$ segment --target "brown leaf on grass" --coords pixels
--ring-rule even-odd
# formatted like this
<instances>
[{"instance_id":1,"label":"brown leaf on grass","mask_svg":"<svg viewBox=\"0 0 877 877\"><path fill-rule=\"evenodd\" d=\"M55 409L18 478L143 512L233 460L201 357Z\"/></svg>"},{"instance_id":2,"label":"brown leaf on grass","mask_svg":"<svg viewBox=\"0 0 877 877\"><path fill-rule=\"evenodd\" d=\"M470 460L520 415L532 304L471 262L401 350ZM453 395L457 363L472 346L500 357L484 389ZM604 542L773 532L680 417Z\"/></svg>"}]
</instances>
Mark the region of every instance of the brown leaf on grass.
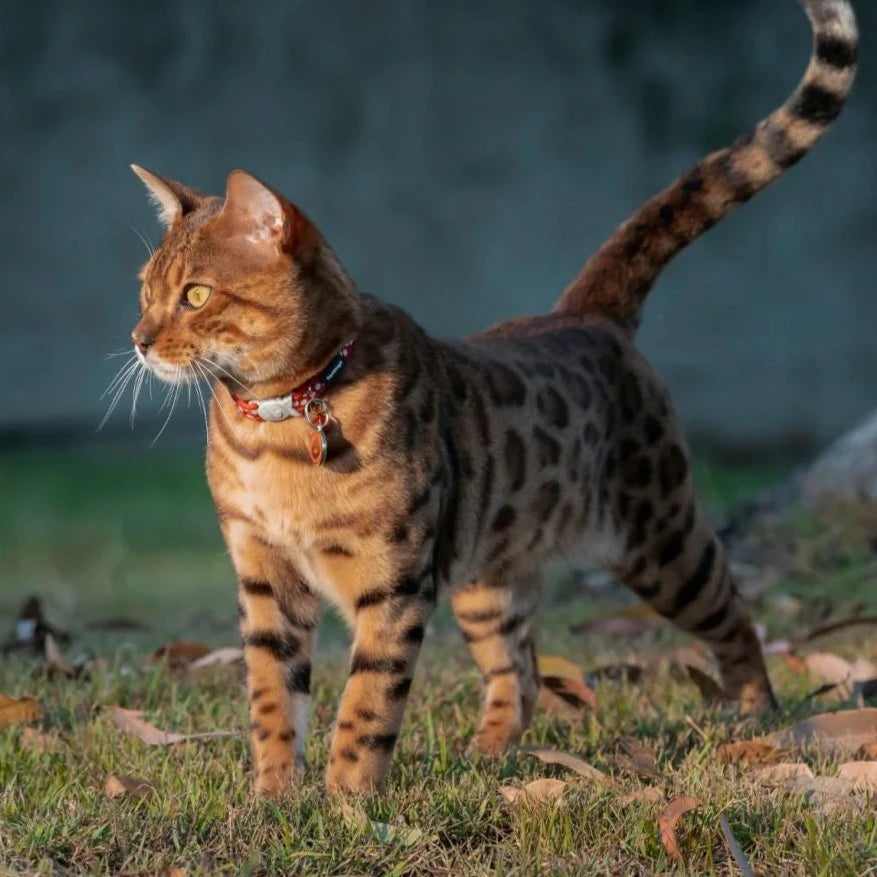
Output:
<instances>
[{"instance_id":1,"label":"brown leaf on grass","mask_svg":"<svg viewBox=\"0 0 877 877\"><path fill-rule=\"evenodd\" d=\"M778 761L783 754L781 749L769 743L763 737L742 741L723 744L717 748L717 754L720 760L724 762L769 763Z\"/></svg>"},{"instance_id":2,"label":"brown leaf on grass","mask_svg":"<svg viewBox=\"0 0 877 877\"><path fill-rule=\"evenodd\" d=\"M877 791L877 761L853 761L841 764L838 769L838 777L852 782L858 788L864 788L869 791Z\"/></svg>"},{"instance_id":3,"label":"brown leaf on grass","mask_svg":"<svg viewBox=\"0 0 877 877\"><path fill-rule=\"evenodd\" d=\"M807 673L807 668L806 661L798 655L792 651L787 650L779 653L780 657L787 666L794 672L802 674Z\"/></svg>"},{"instance_id":4,"label":"brown leaf on grass","mask_svg":"<svg viewBox=\"0 0 877 877\"><path fill-rule=\"evenodd\" d=\"M580 775L607 786L614 785L612 779L607 775L578 757L558 750L531 746L522 746L519 751L525 754L533 756L548 764L558 764L576 772Z\"/></svg>"},{"instance_id":5,"label":"brown leaf on grass","mask_svg":"<svg viewBox=\"0 0 877 877\"><path fill-rule=\"evenodd\" d=\"M808 699L824 695L835 701L846 701L863 688L869 679L877 675L877 666L865 659L859 658L852 662L832 653L826 652L813 652L804 659L809 674L814 681L821 684L817 690L808 695Z\"/></svg>"},{"instance_id":6,"label":"brown leaf on grass","mask_svg":"<svg viewBox=\"0 0 877 877\"><path fill-rule=\"evenodd\" d=\"M768 735L763 739L770 745L780 748L790 748L794 746L812 746L827 755L837 755L854 752L864 746L877 742L877 708L865 708L819 714L800 721L789 728Z\"/></svg>"},{"instance_id":7,"label":"brown leaf on grass","mask_svg":"<svg viewBox=\"0 0 877 877\"><path fill-rule=\"evenodd\" d=\"M626 754L617 756L616 760L619 767L623 770L641 777L660 780L664 778L657 765L656 758L652 750L637 738L631 735L627 735L619 738L619 744Z\"/></svg>"},{"instance_id":8,"label":"brown leaf on grass","mask_svg":"<svg viewBox=\"0 0 877 877\"><path fill-rule=\"evenodd\" d=\"M51 733L44 732L29 726L22 728L19 737L19 745L23 748L37 752L46 752L58 745L61 741L59 737Z\"/></svg>"},{"instance_id":9,"label":"brown leaf on grass","mask_svg":"<svg viewBox=\"0 0 877 877\"><path fill-rule=\"evenodd\" d=\"M56 672L71 679L78 675L77 670L67 662L57 645L54 638L50 633L46 633L44 644L44 653L47 665L50 672Z\"/></svg>"},{"instance_id":10,"label":"brown leaf on grass","mask_svg":"<svg viewBox=\"0 0 877 877\"><path fill-rule=\"evenodd\" d=\"M597 696L583 681L580 668L565 658L551 655L544 655L538 657L538 666L542 683L537 704L539 708L544 710L550 715L558 715L570 718L577 718L588 710L596 710L598 706Z\"/></svg>"},{"instance_id":11,"label":"brown leaf on grass","mask_svg":"<svg viewBox=\"0 0 877 877\"><path fill-rule=\"evenodd\" d=\"M618 800L618 804L623 807L628 806L633 803L646 803L651 804L664 802L665 798L664 793L657 787L652 786L639 789L634 792L621 796Z\"/></svg>"},{"instance_id":12,"label":"brown leaf on grass","mask_svg":"<svg viewBox=\"0 0 877 877\"><path fill-rule=\"evenodd\" d=\"M510 804L535 804L561 800L566 785L564 781L553 779L537 779L527 784L522 788L506 785L500 786L500 792Z\"/></svg>"},{"instance_id":13,"label":"brown leaf on grass","mask_svg":"<svg viewBox=\"0 0 877 877\"><path fill-rule=\"evenodd\" d=\"M156 649L152 654L150 659L154 662L165 661L170 669L180 669L187 666L211 653L212 649L203 643L191 641L178 641L167 644Z\"/></svg>"},{"instance_id":14,"label":"brown leaf on grass","mask_svg":"<svg viewBox=\"0 0 877 877\"><path fill-rule=\"evenodd\" d=\"M756 767L750 771L750 776L758 782L772 786L785 785L788 780L802 778L812 778L814 774L808 765L800 762L782 762Z\"/></svg>"},{"instance_id":15,"label":"brown leaf on grass","mask_svg":"<svg viewBox=\"0 0 877 877\"><path fill-rule=\"evenodd\" d=\"M127 709L117 706L108 707L113 722L122 730L136 737L148 745L157 745L166 746L184 742L235 736L239 736L237 731L223 731L201 732L186 734L162 731L142 718L144 711Z\"/></svg>"},{"instance_id":16,"label":"brown leaf on grass","mask_svg":"<svg viewBox=\"0 0 877 877\"><path fill-rule=\"evenodd\" d=\"M243 649L236 647L223 647L211 651L199 658L193 661L189 667L189 671L198 671L212 668L228 666L242 661L244 657Z\"/></svg>"},{"instance_id":17,"label":"brown leaf on grass","mask_svg":"<svg viewBox=\"0 0 877 877\"><path fill-rule=\"evenodd\" d=\"M697 687L706 703L723 703L726 699L725 692L717 681L697 667L686 664L685 669L691 682Z\"/></svg>"},{"instance_id":18,"label":"brown leaf on grass","mask_svg":"<svg viewBox=\"0 0 877 877\"><path fill-rule=\"evenodd\" d=\"M674 859L681 862L682 858L676 835L676 828L682 816L686 813L700 806L701 802L697 798L690 796L683 796L672 800L667 806L659 819L659 828L661 841L668 855Z\"/></svg>"},{"instance_id":19,"label":"brown leaf on grass","mask_svg":"<svg viewBox=\"0 0 877 877\"><path fill-rule=\"evenodd\" d=\"M16 699L0 693L0 727L13 724L25 724L40 719L42 712L39 702L34 697L26 696Z\"/></svg>"},{"instance_id":20,"label":"brown leaf on grass","mask_svg":"<svg viewBox=\"0 0 877 877\"><path fill-rule=\"evenodd\" d=\"M109 774L104 785L104 791L107 797L112 798L127 796L143 800L150 798L156 791L154 786L147 780L128 775Z\"/></svg>"},{"instance_id":21,"label":"brown leaf on grass","mask_svg":"<svg viewBox=\"0 0 877 877\"><path fill-rule=\"evenodd\" d=\"M877 741L871 743L867 743L861 747L856 754L859 758L868 760L873 759L877 759Z\"/></svg>"}]
</instances>

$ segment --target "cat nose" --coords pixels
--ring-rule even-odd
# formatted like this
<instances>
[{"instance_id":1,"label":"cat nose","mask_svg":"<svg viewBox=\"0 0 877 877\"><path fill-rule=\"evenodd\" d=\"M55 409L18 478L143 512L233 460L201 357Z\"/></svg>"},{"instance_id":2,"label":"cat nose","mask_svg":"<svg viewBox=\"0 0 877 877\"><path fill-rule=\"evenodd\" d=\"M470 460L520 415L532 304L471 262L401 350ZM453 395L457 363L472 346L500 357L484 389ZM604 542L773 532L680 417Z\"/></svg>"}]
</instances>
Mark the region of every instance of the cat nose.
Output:
<instances>
[{"instance_id":1,"label":"cat nose","mask_svg":"<svg viewBox=\"0 0 877 877\"><path fill-rule=\"evenodd\" d=\"M132 339L136 348L144 355L150 346L154 343L155 339L154 334L146 328L138 325L132 332Z\"/></svg>"}]
</instances>

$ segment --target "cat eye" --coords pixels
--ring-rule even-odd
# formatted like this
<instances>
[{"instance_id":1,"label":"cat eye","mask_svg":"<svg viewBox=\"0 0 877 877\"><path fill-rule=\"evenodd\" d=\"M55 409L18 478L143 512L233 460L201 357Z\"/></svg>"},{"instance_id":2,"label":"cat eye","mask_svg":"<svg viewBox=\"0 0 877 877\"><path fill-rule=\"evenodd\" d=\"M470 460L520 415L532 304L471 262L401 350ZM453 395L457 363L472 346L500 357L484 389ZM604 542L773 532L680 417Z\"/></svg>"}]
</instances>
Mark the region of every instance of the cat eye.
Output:
<instances>
[{"instance_id":1,"label":"cat eye","mask_svg":"<svg viewBox=\"0 0 877 877\"><path fill-rule=\"evenodd\" d=\"M200 284L190 284L184 291L183 302L188 306L194 308L201 308L207 301L212 291L210 287Z\"/></svg>"}]
</instances>

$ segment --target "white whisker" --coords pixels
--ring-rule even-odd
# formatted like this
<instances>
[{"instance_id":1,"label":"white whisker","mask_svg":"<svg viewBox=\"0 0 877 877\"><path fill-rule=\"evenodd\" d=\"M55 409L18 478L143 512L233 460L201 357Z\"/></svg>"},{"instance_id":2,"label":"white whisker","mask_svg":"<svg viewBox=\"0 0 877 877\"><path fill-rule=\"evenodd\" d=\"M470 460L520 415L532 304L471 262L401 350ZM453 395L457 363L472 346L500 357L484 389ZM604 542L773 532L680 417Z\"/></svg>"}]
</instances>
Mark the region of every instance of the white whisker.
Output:
<instances>
[{"instance_id":1,"label":"white whisker","mask_svg":"<svg viewBox=\"0 0 877 877\"><path fill-rule=\"evenodd\" d=\"M206 440L209 442L209 427L207 410L205 401L197 375L194 384L204 419ZM194 374L196 370L199 376L203 377L203 373L196 358L190 366Z\"/></svg>"},{"instance_id":2,"label":"white whisker","mask_svg":"<svg viewBox=\"0 0 877 877\"><path fill-rule=\"evenodd\" d=\"M136 409L139 395L148 372L146 368L141 368L134 385L130 422L131 427L133 430L136 414Z\"/></svg>"},{"instance_id":3,"label":"white whisker","mask_svg":"<svg viewBox=\"0 0 877 877\"><path fill-rule=\"evenodd\" d=\"M122 397L128 385L136 373L137 369L135 364L134 368L129 368L121 381L118 385L110 402L107 411L97 427L98 431L106 424Z\"/></svg>"},{"instance_id":4,"label":"white whisker","mask_svg":"<svg viewBox=\"0 0 877 877\"><path fill-rule=\"evenodd\" d=\"M217 363L210 360L202 359L201 361L208 369L208 370L214 377L219 378L223 375L233 381L245 391L243 392L250 392L250 388L233 375L226 369ZM212 367L214 369L218 369L221 375L211 371Z\"/></svg>"},{"instance_id":5,"label":"white whisker","mask_svg":"<svg viewBox=\"0 0 877 877\"><path fill-rule=\"evenodd\" d=\"M207 383L211 394L221 415L230 429L232 429L232 425L215 390L213 380L208 379ZM208 363L204 360L201 360L202 365L206 367ZM208 369L208 374L214 379L216 379L216 375L210 374Z\"/></svg>"},{"instance_id":6,"label":"white whisker","mask_svg":"<svg viewBox=\"0 0 877 877\"><path fill-rule=\"evenodd\" d=\"M119 368L115 375L111 380L106 389L101 395L101 399L112 393L118 383L124 380L128 375L136 366L136 355L131 358Z\"/></svg>"},{"instance_id":7,"label":"white whisker","mask_svg":"<svg viewBox=\"0 0 877 877\"><path fill-rule=\"evenodd\" d=\"M151 447L154 447L156 443L166 428L170 420L180 393L181 384L180 379L182 375L182 367L176 366L177 373L173 391L173 397L168 414L160 430L151 443Z\"/></svg>"}]
</instances>

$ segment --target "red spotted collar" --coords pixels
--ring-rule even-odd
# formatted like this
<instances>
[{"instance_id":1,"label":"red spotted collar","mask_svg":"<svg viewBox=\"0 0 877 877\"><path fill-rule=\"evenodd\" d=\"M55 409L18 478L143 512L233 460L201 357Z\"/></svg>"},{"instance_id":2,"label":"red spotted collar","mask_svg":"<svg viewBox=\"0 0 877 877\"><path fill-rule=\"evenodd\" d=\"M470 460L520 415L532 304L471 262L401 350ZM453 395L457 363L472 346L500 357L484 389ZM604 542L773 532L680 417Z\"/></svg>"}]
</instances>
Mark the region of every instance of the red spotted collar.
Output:
<instances>
[{"instance_id":1,"label":"red spotted collar","mask_svg":"<svg viewBox=\"0 0 877 877\"><path fill-rule=\"evenodd\" d=\"M272 422L281 421L289 418L305 416L305 409L309 402L320 398L338 378L344 370L353 352L355 339L349 339L333 357L327 366L319 373L284 395L261 400L246 400L232 394L232 398L241 414L252 420L262 422L267 421Z\"/></svg>"}]
</instances>

